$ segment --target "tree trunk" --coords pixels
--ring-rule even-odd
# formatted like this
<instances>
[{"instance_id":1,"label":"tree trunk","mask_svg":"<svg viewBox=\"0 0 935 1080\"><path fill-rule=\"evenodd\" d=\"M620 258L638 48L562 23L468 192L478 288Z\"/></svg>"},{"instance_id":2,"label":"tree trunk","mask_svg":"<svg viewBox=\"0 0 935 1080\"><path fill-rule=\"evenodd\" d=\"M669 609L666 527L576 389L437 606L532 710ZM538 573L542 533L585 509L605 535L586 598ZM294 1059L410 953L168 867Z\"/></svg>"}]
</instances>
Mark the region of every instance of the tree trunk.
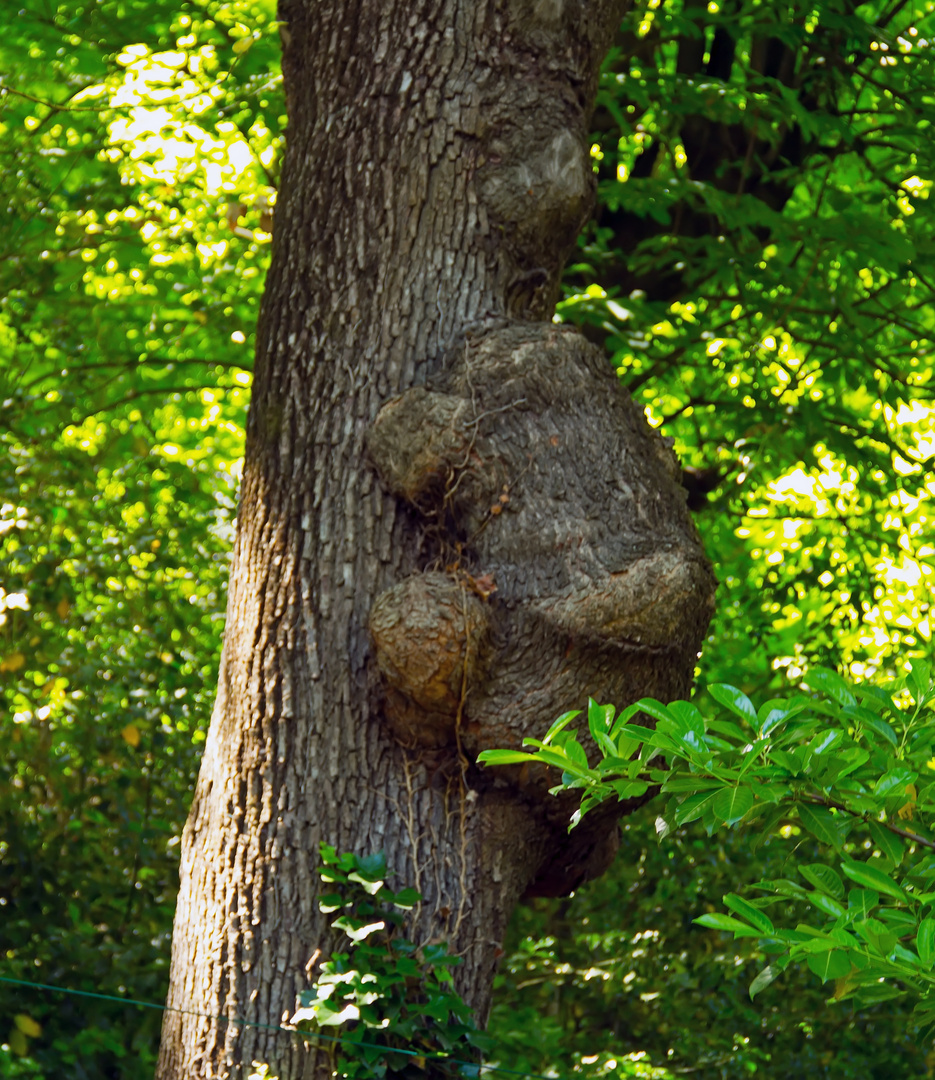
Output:
<instances>
[{"instance_id":1,"label":"tree trunk","mask_svg":"<svg viewBox=\"0 0 935 1080\"><path fill-rule=\"evenodd\" d=\"M481 770L472 762L483 747L514 746L590 694L623 705L647 693L666 698L687 692L711 607L714 584L683 501L675 456L617 385L607 362L579 336L550 322L563 263L590 208L593 188L587 136L599 65L622 11L616 0L285 0L281 5L289 131L258 349L218 697L184 841L168 1006L163 1035L159 1080L243 1076L250 1061L265 1061L280 1080L327 1075L326 1065L297 1036L195 1014L276 1026L289 1015L332 942L316 903L319 841L360 854L385 851L394 887L411 884L425 896L409 934L416 940L446 938L463 958L456 984L483 1023L506 919L522 894L568 891L603 868L613 853L618 807L567 835L569 806L547 796L548 777L524 771Z\"/></svg>"}]
</instances>

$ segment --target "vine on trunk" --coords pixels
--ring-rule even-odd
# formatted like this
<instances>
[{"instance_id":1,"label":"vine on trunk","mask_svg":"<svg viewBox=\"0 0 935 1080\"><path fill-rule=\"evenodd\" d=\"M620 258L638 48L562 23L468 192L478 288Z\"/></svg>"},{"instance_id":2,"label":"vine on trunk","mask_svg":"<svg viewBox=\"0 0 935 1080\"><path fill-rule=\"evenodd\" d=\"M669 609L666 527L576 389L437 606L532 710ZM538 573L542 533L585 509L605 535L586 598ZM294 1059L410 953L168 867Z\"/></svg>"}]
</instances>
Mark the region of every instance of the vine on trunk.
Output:
<instances>
[{"instance_id":1,"label":"vine on trunk","mask_svg":"<svg viewBox=\"0 0 935 1080\"><path fill-rule=\"evenodd\" d=\"M330 926L347 936L346 951L333 953L321 966L315 985L299 994L300 1007L291 1020L301 1030L321 1034L330 1029L325 1049L332 1055L332 1075L349 1078L448 1078L478 1075L478 1050L488 1042L477 1028L469 1008L453 987L451 968L461 961L449 953L447 942L433 941L418 945L402 935L406 916L423 898L413 887L394 892L386 887L387 865L383 853L367 856L337 853L331 845L321 844L321 877L328 891L318 899L322 913L339 913ZM342 1036L334 1042L332 1032Z\"/></svg>"}]
</instances>

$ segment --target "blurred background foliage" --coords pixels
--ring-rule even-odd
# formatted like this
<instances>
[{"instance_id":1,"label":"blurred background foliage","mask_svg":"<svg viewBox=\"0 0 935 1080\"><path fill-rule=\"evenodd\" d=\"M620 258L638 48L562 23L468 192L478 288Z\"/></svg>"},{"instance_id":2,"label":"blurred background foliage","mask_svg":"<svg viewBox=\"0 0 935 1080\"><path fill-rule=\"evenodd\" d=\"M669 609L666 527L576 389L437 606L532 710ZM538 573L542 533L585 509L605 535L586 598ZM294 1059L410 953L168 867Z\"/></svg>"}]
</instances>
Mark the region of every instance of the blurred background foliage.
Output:
<instances>
[{"instance_id":1,"label":"blurred background foliage","mask_svg":"<svg viewBox=\"0 0 935 1080\"><path fill-rule=\"evenodd\" d=\"M273 0L43 0L0 14L0 687L0 976L154 1001L164 997L180 834L213 699L257 308L268 255L285 121ZM857 678L886 678L931 649L935 424L932 349L935 279L934 4L910 0L821 2L636 0L605 65L591 147L599 204L568 273L560 315L606 349L621 379L682 455L690 504L720 578L719 611L699 666L703 681L728 681L762 697L822 662ZM714 836L690 827L657 846L651 807L624 822L622 852L610 873L567 899L522 906L512 924L491 1024L501 1065L559 1076L906 1078L935 1075L935 1057L893 1002L862 1013L833 1003L809 973L788 974L750 1003L753 952L690 921L742 882L780 874L790 852L811 842L787 826L774 837ZM160 1013L0 983L0 1077L142 1078L152 1075Z\"/></svg>"}]
</instances>

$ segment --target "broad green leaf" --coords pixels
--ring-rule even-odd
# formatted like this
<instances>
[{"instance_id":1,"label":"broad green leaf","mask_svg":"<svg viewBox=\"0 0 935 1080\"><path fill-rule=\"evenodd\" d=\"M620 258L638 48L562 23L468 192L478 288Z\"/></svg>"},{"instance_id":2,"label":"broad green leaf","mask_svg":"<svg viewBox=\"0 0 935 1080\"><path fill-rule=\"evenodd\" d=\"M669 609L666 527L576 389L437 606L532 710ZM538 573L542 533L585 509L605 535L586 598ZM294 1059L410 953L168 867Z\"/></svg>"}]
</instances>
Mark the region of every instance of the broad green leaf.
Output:
<instances>
[{"instance_id":1,"label":"broad green leaf","mask_svg":"<svg viewBox=\"0 0 935 1080\"><path fill-rule=\"evenodd\" d=\"M866 1005L875 1005L904 996L906 991L897 986L883 983L875 983L860 987L854 995L859 1002Z\"/></svg>"},{"instance_id":2,"label":"broad green leaf","mask_svg":"<svg viewBox=\"0 0 935 1080\"><path fill-rule=\"evenodd\" d=\"M613 723L616 708L612 705L600 705L593 699L589 697L587 715L589 730L595 741L599 741L599 735L607 735Z\"/></svg>"},{"instance_id":3,"label":"broad green leaf","mask_svg":"<svg viewBox=\"0 0 935 1080\"><path fill-rule=\"evenodd\" d=\"M743 744L749 741L749 732L745 732L739 725L727 720L718 719L707 722L707 731L716 733Z\"/></svg>"},{"instance_id":4,"label":"broad green leaf","mask_svg":"<svg viewBox=\"0 0 935 1080\"><path fill-rule=\"evenodd\" d=\"M752 702L743 692L732 686L725 684L712 684L707 687L708 692L718 703L725 706L750 725L755 726L757 722L757 714Z\"/></svg>"},{"instance_id":5,"label":"broad green leaf","mask_svg":"<svg viewBox=\"0 0 935 1080\"><path fill-rule=\"evenodd\" d=\"M843 900L845 893L843 881L834 869L824 864L817 863L798 866L799 873L818 889L838 901Z\"/></svg>"},{"instance_id":6,"label":"broad green leaf","mask_svg":"<svg viewBox=\"0 0 935 1080\"><path fill-rule=\"evenodd\" d=\"M774 932L774 924L765 912L738 895L733 893L728 893L722 897L725 906L764 933L769 934Z\"/></svg>"},{"instance_id":7,"label":"broad green leaf","mask_svg":"<svg viewBox=\"0 0 935 1080\"><path fill-rule=\"evenodd\" d=\"M676 718L666 705L656 699L650 698L644 698L636 703L638 710L643 712L657 721L668 721L677 725Z\"/></svg>"},{"instance_id":8,"label":"broad green leaf","mask_svg":"<svg viewBox=\"0 0 935 1080\"><path fill-rule=\"evenodd\" d=\"M817 908L824 913L836 919L846 915L846 909L839 903L824 893L816 890L809 893L809 899L813 906Z\"/></svg>"},{"instance_id":9,"label":"broad green leaf","mask_svg":"<svg viewBox=\"0 0 935 1080\"><path fill-rule=\"evenodd\" d=\"M404 888L395 894L393 902L396 906L406 909L410 909L416 905L422 898L420 893L415 888Z\"/></svg>"},{"instance_id":10,"label":"broad green leaf","mask_svg":"<svg viewBox=\"0 0 935 1080\"><path fill-rule=\"evenodd\" d=\"M633 724L626 724L615 730L618 738L622 734L632 739L638 743L669 750L673 749L676 745L672 739L662 736L653 729Z\"/></svg>"},{"instance_id":11,"label":"broad green leaf","mask_svg":"<svg viewBox=\"0 0 935 1080\"><path fill-rule=\"evenodd\" d=\"M563 714L555 720L548 730L543 740L543 745L548 745L554 738L559 733L572 721L580 715L580 710L573 710Z\"/></svg>"},{"instance_id":12,"label":"broad green leaf","mask_svg":"<svg viewBox=\"0 0 935 1080\"><path fill-rule=\"evenodd\" d=\"M809 955L807 962L809 969L821 978L823 982L844 977L851 971L851 963L845 952L838 950L829 950L831 951Z\"/></svg>"},{"instance_id":13,"label":"broad green leaf","mask_svg":"<svg viewBox=\"0 0 935 1080\"><path fill-rule=\"evenodd\" d=\"M689 731L695 734L700 741L705 736L705 724L701 713L694 704L684 701L673 701L668 706L670 711L675 717L682 731Z\"/></svg>"},{"instance_id":14,"label":"broad green leaf","mask_svg":"<svg viewBox=\"0 0 935 1080\"><path fill-rule=\"evenodd\" d=\"M809 756L814 755L818 756L827 753L832 750L843 741L844 733L842 730L836 728L828 730L822 732L811 741L808 746Z\"/></svg>"},{"instance_id":15,"label":"broad green leaf","mask_svg":"<svg viewBox=\"0 0 935 1080\"><path fill-rule=\"evenodd\" d=\"M381 881L386 878L387 868L386 855L382 852L377 852L372 854L355 856L357 872L372 882L378 879ZM355 875L350 875L352 879Z\"/></svg>"},{"instance_id":16,"label":"broad green leaf","mask_svg":"<svg viewBox=\"0 0 935 1080\"><path fill-rule=\"evenodd\" d=\"M803 681L810 689L817 690L842 706L852 706L858 704L855 696L842 677L836 672L826 668L816 667L810 669L806 674Z\"/></svg>"},{"instance_id":17,"label":"broad green leaf","mask_svg":"<svg viewBox=\"0 0 935 1080\"><path fill-rule=\"evenodd\" d=\"M893 746L897 746L899 741L895 732L889 723L878 717L869 716L861 720L865 732L869 730L882 737Z\"/></svg>"},{"instance_id":18,"label":"broad green leaf","mask_svg":"<svg viewBox=\"0 0 935 1080\"><path fill-rule=\"evenodd\" d=\"M733 788L726 788L717 795L711 805L711 809L718 820L729 826L739 823L747 815L754 805L754 795L750 788L743 786Z\"/></svg>"},{"instance_id":19,"label":"broad green leaf","mask_svg":"<svg viewBox=\"0 0 935 1080\"><path fill-rule=\"evenodd\" d=\"M639 743L622 731L617 735L615 740L611 740L614 744L614 752L617 757L627 760L631 758L634 752L638 749Z\"/></svg>"},{"instance_id":20,"label":"broad green leaf","mask_svg":"<svg viewBox=\"0 0 935 1080\"><path fill-rule=\"evenodd\" d=\"M613 724L609 733L611 738L616 738L619 730L625 725L629 724L633 717L639 713L640 709L638 703L634 703L623 710L618 714Z\"/></svg>"},{"instance_id":21,"label":"broad green leaf","mask_svg":"<svg viewBox=\"0 0 935 1080\"><path fill-rule=\"evenodd\" d=\"M883 855L888 858L897 866L901 863L905 852L905 841L899 836L888 829L885 825L878 822L869 822L869 830L874 843Z\"/></svg>"},{"instance_id":22,"label":"broad green leaf","mask_svg":"<svg viewBox=\"0 0 935 1080\"><path fill-rule=\"evenodd\" d=\"M649 788L649 784L645 781L633 781L622 780L612 782L610 786L617 796L619 800L623 800L641 797Z\"/></svg>"},{"instance_id":23,"label":"broad green leaf","mask_svg":"<svg viewBox=\"0 0 935 1080\"><path fill-rule=\"evenodd\" d=\"M694 919L693 922L708 928L724 931L733 932L736 937L760 937L760 931L747 923L721 913L707 913Z\"/></svg>"},{"instance_id":24,"label":"broad green leaf","mask_svg":"<svg viewBox=\"0 0 935 1080\"><path fill-rule=\"evenodd\" d=\"M752 1000L758 993L772 983L781 973L781 969L773 965L769 965L761 970L751 983L749 989L749 993Z\"/></svg>"},{"instance_id":25,"label":"broad green leaf","mask_svg":"<svg viewBox=\"0 0 935 1080\"><path fill-rule=\"evenodd\" d=\"M483 764L492 765L502 765L533 761L537 760L537 755L527 752L494 749L481 751L476 759Z\"/></svg>"},{"instance_id":26,"label":"broad green leaf","mask_svg":"<svg viewBox=\"0 0 935 1080\"><path fill-rule=\"evenodd\" d=\"M923 660L916 659L911 662L906 678L906 682L917 705L921 704L929 693L931 686L931 666Z\"/></svg>"},{"instance_id":27,"label":"broad green leaf","mask_svg":"<svg viewBox=\"0 0 935 1080\"><path fill-rule=\"evenodd\" d=\"M713 777L684 773L670 773L663 782L662 790L668 793L689 793L723 788L723 782Z\"/></svg>"},{"instance_id":28,"label":"broad green leaf","mask_svg":"<svg viewBox=\"0 0 935 1080\"><path fill-rule=\"evenodd\" d=\"M902 900L908 899L904 890L887 874L881 870L865 862L861 863L845 858L841 863L841 867L845 875L862 887Z\"/></svg>"},{"instance_id":29,"label":"broad green leaf","mask_svg":"<svg viewBox=\"0 0 935 1080\"><path fill-rule=\"evenodd\" d=\"M776 699L764 703L757 712L757 724L759 736L764 739L774 730L787 719L801 710L801 706L792 706L786 699Z\"/></svg>"},{"instance_id":30,"label":"broad green leaf","mask_svg":"<svg viewBox=\"0 0 935 1080\"><path fill-rule=\"evenodd\" d=\"M569 738L562 745L561 749L566 755L570 762L581 771L579 775L586 773L589 768L586 751L574 738Z\"/></svg>"},{"instance_id":31,"label":"broad green leaf","mask_svg":"<svg viewBox=\"0 0 935 1080\"><path fill-rule=\"evenodd\" d=\"M904 796L907 785L915 781L918 774L904 767L899 767L890 770L881 777L874 786L874 795L879 796Z\"/></svg>"},{"instance_id":32,"label":"broad green leaf","mask_svg":"<svg viewBox=\"0 0 935 1080\"><path fill-rule=\"evenodd\" d=\"M842 838L840 828L833 814L827 809L800 802L795 805L802 825L820 841L836 849L842 845Z\"/></svg>"},{"instance_id":33,"label":"broad green leaf","mask_svg":"<svg viewBox=\"0 0 935 1080\"><path fill-rule=\"evenodd\" d=\"M587 779L590 775L589 769L573 760L563 751L547 748L539 750L535 756L536 760L570 773L577 777ZM574 746L579 745L573 742Z\"/></svg>"},{"instance_id":34,"label":"broad green leaf","mask_svg":"<svg viewBox=\"0 0 935 1080\"><path fill-rule=\"evenodd\" d=\"M878 892L866 889L857 888L848 890L848 910L853 913L854 918L862 920L868 918L870 913L879 903L880 898Z\"/></svg>"},{"instance_id":35,"label":"broad green leaf","mask_svg":"<svg viewBox=\"0 0 935 1080\"><path fill-rule=\"evenodd\" d=\"M935 964L935 918L927 917L920 922L915 941L919 959L923 966L930 968Z\"/></svg>"},{"instance_id":36,"label":"broad green leaf","mask_svg":"<svg viewBox=\"0 0 935 1080\"><path fill-rule=\"evenodd\" d=\"M681 826L699 818L708 810L721 791L707 792L703 791L696 794L688 796L679 806L675 816L676 824Z\"/></svg>"}]
</instances>

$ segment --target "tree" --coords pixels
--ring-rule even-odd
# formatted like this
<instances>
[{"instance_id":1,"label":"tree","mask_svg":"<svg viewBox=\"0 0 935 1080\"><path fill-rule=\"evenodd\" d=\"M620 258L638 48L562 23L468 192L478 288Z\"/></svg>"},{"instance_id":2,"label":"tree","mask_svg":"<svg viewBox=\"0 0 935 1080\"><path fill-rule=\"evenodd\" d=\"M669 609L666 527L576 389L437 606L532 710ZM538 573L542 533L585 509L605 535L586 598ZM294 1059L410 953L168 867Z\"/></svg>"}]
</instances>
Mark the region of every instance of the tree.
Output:
<instances>
[{"instance_id":1,"label":"tree","mask_svg":"<svg viewBox=\"0 0 935 1080\"><path fill-rule=\"evenodd\" d=\"M2 39L5 200L0 318L4 456L2 693L15 722L3 728L3 875L5 971L25 978L153 1000L162 990L177 834L211 695L224 582L225 515L275 190L283 124L269 5L102 3L29 8L10 22ZM560 317L609 349L620 377L701 481L691 501L721 581L718 613L702 659L706 678L782 695L816 661L862 676L897 671L907 654L927 649L927 420L931 203L929 15L911 5L787 9L758 3L694 12L669 1L631 11L601 72L590 164L597 171L599 208L568 271ZM509 977L526 966L524 935L573 937L535 954L548 995L518 975L510 991L538 1016L562 1005L517 1060L540 1072L560 1053L649 1049L656 1059L739 1074L780 1041L791 1068L839 1076L820 1048L843 1038L861 1076L867 1041L878 1039L883 1071L914 1067L885 1046L901 1015L814 1024L818 996L765 990L769 1021L744 1004L743 944L722 946L714 973L705 969L706 935L687 931L697 905L768 860L779 877L789 841L776 836L763 854L698 835L665 857L640 832L639 815L626 823L626 859L599 893L580 890L571 904L538 899L515 926ZM16 1031L50 1076L78 1061L91 1075L146 1075L151 1031L122 1006L95 1000L59 1008L52 1000L37 1003L42 1036ZM442 548L430 491L398 507L395 529L426 526L420 556L401 546L400 576L412 566L453 571L483 613L506 595L505 580ZM510 316L546 314L539 261L511 268ZM601 951L636 981L590 979L594 927L622 902L626 927L601 934ZM694 1029L673 1048L656 995L693 1007ZM560 708L577 705L588 690L621 706L626 700L599 679L567 690ZM666 920L665 947L643 951L629 940ZM513 512L530 471L507 491L479 492ZM405 697L394 693L396 731L415 734ZM492 544L508 512L492 514L477 544ZM748 1051L734 1049L736 1030L751 1037ZM732 1005L711 1010L724 985ZM803 1022L814 1034L798 1057ZM519 1038L512 1016L497 1029Z\"/></svg>"},{"instance_id":2,"label":"tree","mask_svg":"<svg viewBox=\"0 0 935 1080\"><path fill-rule=\"evenodd\" d=\"M225 1074L235 1060L264 1060L278 1076L306 1075L305 1051L262 1029L208 1023L183 1011L199 999L207 1012L274 1025L290 1008L327 942L325 921L313 905L318 842L361 853L382 848L391 871L425 896L413 930L416 940L446 938L462 958L457 987L483 1019L507 918L522 894L566 891L602 868L612 853L613 817L567 843L568 805L552 813L543 772L488 783L472 764L480 748L520 740L582 685L599 685L615 700L687 690L710 612L713 584L683 500L675 456L621 393L597 351L572 332L550 325L562 264L589 210L592 187L586 137L600 62L619 17L618 5L445 5L430 15L407 4L322 8L296 2L281 7L289 133L261 318L219 693L185 837L169 999L159 1077Z\"/></svg>"}]
</instances>

